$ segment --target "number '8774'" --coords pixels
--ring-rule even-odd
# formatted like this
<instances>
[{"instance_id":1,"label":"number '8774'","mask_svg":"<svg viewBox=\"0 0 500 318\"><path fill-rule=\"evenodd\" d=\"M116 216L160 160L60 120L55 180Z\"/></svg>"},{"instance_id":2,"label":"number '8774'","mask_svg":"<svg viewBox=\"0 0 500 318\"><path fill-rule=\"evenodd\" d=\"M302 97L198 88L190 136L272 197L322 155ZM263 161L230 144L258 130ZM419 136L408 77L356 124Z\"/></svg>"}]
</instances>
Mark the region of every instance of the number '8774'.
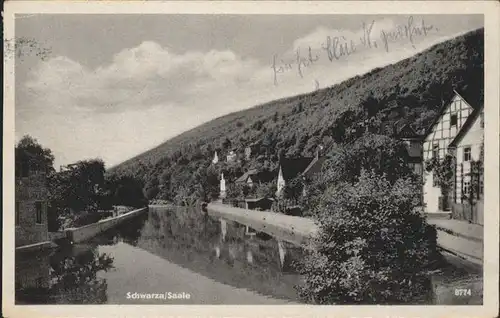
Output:
<instances>
[{"instance_id":1,"label":"number '8774'","mask_svg":"<svg viewBox=\"0 0 500 318\"><path fill-rule=\"evenodd\" d=\"M471 296L471 293L472 295L471 289L455 289L455 296Z\"/></svg>"}]
</instances>

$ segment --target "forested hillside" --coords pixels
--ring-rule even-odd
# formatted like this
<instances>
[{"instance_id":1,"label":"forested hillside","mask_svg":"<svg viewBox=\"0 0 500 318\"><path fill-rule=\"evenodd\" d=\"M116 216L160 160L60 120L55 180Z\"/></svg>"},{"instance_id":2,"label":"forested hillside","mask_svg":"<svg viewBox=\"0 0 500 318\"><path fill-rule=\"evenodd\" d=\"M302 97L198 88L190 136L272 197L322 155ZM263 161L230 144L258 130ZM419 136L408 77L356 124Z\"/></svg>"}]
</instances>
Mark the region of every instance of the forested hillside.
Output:
<instances>
[{"instance_id":1,"label":"forested hillside","mask_svg":"<svg viewBox=\"0 0 500 318\"><path fill-rule=\"evenodd\" d=\"M387 67L375 69L366 74L352 78L339 84L310 93L274 101L243 111L218 118L178 136L153 149L110 169L109 173L116 175L130 175L144 180L146 197L170 200L199 192L199 180L208 180L215 193L219 171L209 167L216 149L222 162L232 148L242 157L245 146L253 144L252 155L248 162L244 160L230 164L221 163L229 182L249 168L275 169L280 155L292 156L303 155L312 156L317 146L321 144L328 150L357 138L367 130L373 133L391 136L393 124L402 119L410 123L418 133L423 133L431 123L444 103L454 94L454 89L481 102L483 97L483 70L484 48L483 28L436 45L421 53Z\"/></svg>"}]
</instances>

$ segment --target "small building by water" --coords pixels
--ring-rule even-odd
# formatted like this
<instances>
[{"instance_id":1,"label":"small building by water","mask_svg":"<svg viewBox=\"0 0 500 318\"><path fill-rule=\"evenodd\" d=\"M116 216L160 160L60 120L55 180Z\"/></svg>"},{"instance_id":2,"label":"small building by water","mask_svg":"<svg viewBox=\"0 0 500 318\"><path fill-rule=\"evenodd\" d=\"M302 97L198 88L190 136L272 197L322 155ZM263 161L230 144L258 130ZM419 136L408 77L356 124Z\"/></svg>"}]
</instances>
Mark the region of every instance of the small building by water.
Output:
<instances>
[{"instance_id":1,"label":"small building by water","mask_svg":"<svg viewBox=\"0 0 500 318\"><path fill-rule=\"evenodd\" d=\"M262 197L260 198L249 198L245 199L245 208L251 210L260 210L262 211L271 210L272 204L273 206L274 200L271 198Z\"/></svg>"},{"instance_id":2,"label":"small building by water","mask_svg":"<svg viewBox=\"0 0 500 318\"><path fill-rule=\"evenodd\" d=\"M49 241L48 234L48 219L47 215L48 199L48 191L46 173L38 171L28 171L27 169L16 175L15 198L15 247L45 242Z\"/></svg>"}]
</instances>

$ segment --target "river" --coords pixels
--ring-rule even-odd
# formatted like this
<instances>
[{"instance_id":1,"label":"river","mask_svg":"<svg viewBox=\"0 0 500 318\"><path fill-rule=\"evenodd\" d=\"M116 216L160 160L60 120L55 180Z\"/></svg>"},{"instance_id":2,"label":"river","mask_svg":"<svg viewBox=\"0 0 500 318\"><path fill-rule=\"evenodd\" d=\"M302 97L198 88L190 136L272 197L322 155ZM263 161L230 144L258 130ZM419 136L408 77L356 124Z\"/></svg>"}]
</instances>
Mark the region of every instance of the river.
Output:
<instances>
[{"instance_id":1,"label":"river","mask_svg":"<svg viewBox=\"0 0 500 318\"><path fill-rule=\"evenodd\" d=\"M192 209L157 207L151 207L148 213L128 221L88 242L42 252L16 255L16 304L287 304L299 302L294 286L300 283L300 278L294 268L294 261L301 257L302 250L287 244L287 262L281 264L277 240L262 233L253 233L244 226L226 220L227 227L222 231L221 221Z\"/></svg>"},{"instance_id":2,"label":"river","mask_svg":"<svg viewBox=\"0 0 500 318\"><path fill-rule=\"evenodd\" d=\"M302 282L295 268L295 262L303 257L304 251L289 244L281 242L263 233L256 233L235 222L213 218L193 209L152 206L149 211L114 228L83 244L61 247L55 250L16 254L15 266L16 304L283 304L300 303L295 287ZM426 304L482 304L482 275L480 271L455 267L449 264L442 267L440 273L432 276L435 285L432 292L433 299L415 299L413 303ZM458 287L472 291L468 297L454 296L453 291ZM283 262L280 254L279 243L287 252Z\"/></svg>"}]
</instances>

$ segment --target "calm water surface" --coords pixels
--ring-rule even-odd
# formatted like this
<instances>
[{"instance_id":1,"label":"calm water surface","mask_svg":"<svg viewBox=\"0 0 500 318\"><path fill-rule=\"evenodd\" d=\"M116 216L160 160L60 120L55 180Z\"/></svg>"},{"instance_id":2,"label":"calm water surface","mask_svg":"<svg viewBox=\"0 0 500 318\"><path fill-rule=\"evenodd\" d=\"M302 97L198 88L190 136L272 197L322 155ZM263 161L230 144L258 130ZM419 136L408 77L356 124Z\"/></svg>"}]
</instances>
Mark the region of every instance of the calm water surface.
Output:
<instances>
[{"instance_id":1,"label":"calm water surface","mask_svg":"<svg viewBox=\"0 0 500 318\"><path fill-rule=\"evenodd\" d=\"M301 257L302 250L286 243L287 257L281 264L277 240L262 233L251 233L245 226L226 220L227 227L221 227L221 220L206 216L195 210L151 207L148 213L127 222L86 243L58 249L54 251L16 255L16 303L21 304L52 304L56 303L69 304L121 304L132 303L165 304L272 304L298 302L294 286L301 282L294 269L294 261ZM171 299L144 299L145 294L161 294Z\"/></svg>"}]
</instances>

